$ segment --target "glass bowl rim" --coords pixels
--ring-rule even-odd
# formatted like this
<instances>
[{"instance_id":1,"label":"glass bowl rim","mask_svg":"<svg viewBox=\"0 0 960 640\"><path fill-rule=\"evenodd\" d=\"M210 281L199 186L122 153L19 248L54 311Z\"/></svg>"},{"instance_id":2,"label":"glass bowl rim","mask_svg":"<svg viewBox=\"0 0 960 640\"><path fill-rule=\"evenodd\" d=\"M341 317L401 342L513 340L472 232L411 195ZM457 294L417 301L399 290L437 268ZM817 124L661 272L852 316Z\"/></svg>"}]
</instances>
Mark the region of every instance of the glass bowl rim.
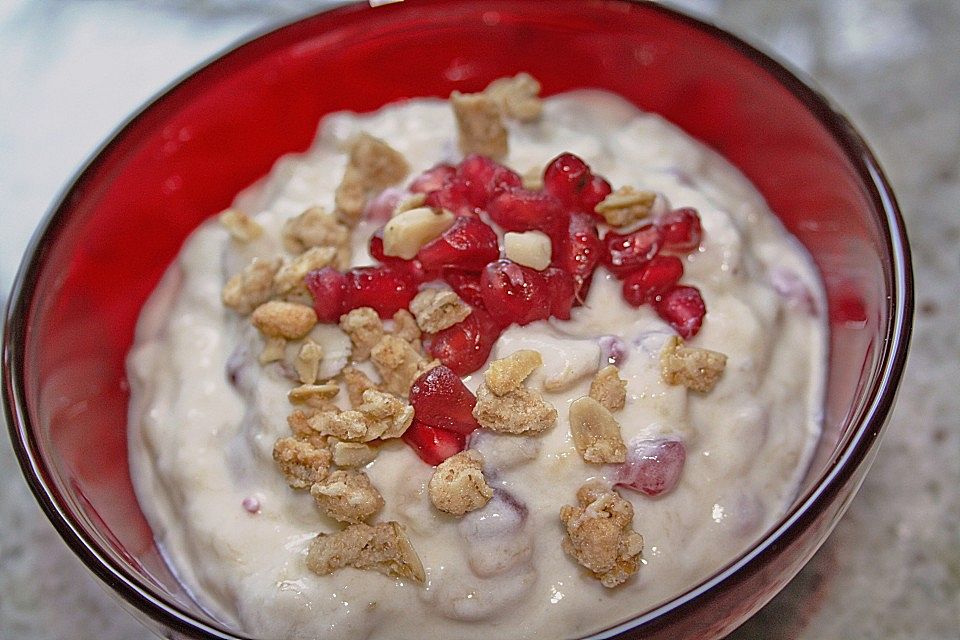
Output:
<instances>
[{"instance_id":1,"label":"glass bowl rim","mask_svg":"<svg viewBox=\"0 0 960 640\"><path fill-rule=\"evenodd\" d=\"M641 4L725 44L767 72L805 106L844 151L876 207L883 215L881 227L886 255L890 259L891 313L885 328L876 378L868 391L869 403L835 463L831 466L767 535L704 581L645 612L589 636L601 639L636 629L694 601L738 573L745 566L761 561L775 544L787 544L803 531L796 523L813 517L824 499L838 489L864 460L880 437L892 409L905 365L912 329L914 303L911 258L904 222L890 184L869 146L844 114L802 73L712 23L678 9L645 0L612 0L613 3ZM60 192L30 240L14 282L6 308L2 348L2 398L11 441L22 472L38 504L66 544L92 572L128 603L155 621L175 631L220 640L255 640L207 624L182 608L155 596L141 580L101 551L98 544L77 527L61 505L63 496L49 479L47 467L41 457L26 406L24 375L26 320L48 252L68 216L72 197L133 125L187 82L194 80L216 62L266 38L321 15L365 11L365 3L354 1L306 14L260 30L233 43L185 72L158 92L123 121L87 159Z\"/></svg>"}]
</instances>

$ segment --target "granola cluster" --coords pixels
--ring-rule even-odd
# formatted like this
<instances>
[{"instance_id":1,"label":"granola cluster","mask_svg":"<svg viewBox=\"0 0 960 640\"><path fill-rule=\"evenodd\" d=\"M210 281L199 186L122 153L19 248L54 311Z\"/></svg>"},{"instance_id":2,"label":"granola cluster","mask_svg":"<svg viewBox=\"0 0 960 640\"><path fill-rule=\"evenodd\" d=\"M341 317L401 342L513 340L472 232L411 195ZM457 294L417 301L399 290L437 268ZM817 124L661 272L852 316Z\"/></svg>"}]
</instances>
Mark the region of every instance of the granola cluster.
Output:
<instances>
[{"instance_id":1,"label":"granola cluster","mask_svg":"<svg viewBox=\"0 0 960 640\"><path fill-rule=\"evenodd\" d=\"M537 368L542 365L542 356L536 351L522 350L491 363L485 375L484 382L478 389L473 415L481 427L497 432L516 435L541 433L555 424L558 416L556 409L536 390L523 386L524 381Z\"/></svg>"},{"instance_id":2,"label":"granola cluster","mask_svg":"<svg viewBox=\"0 0 960 640\"><path fill-rule=\"evenodd\" d=\"M686 347L682 338L678 336L671 336L666 342L661 352L660 360L663 380L669 385L682 385L692 390L703 393L708 393L715 387L725 369L727 357L722 353L700 348Z\"/></svg>"},{"instance_id":3,"label":"granola cluster","mask_svg":"<svg viewBox=\"0 0 960 640\"><path fill-rule=\"evenodd\" d=\"M587 483L577 491L577 506L565 505L560 509L560 516L566 535L562 543L562 548L606 587L613 588L623 583L638 570L643 546L643 537L632 529L634 511L631 503L612 490L598 483Z\"/></svg>"}]
</instances>

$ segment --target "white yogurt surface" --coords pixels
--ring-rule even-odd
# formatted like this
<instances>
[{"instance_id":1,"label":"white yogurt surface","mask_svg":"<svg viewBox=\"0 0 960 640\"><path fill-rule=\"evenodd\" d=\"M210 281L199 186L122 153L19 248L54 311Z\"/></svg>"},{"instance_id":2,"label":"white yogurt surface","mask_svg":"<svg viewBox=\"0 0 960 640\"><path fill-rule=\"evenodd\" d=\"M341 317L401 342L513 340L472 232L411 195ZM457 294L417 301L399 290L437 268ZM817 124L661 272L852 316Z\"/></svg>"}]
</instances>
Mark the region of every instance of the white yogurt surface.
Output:
<instances>
[{"instance_id":1,"label":"white yogurt surface","mask_svg":"<svg viewBox=\"0 0 960 640\"><path fill-rule=\"evenodd\" d=\"M708 310L701 332L687 344L721 351L729 357L726 371L714 391L702 395L660 382L659 350L672 331L648 306L635 309L622 302L619 282L598 268L586 306L574 310L572 322L550 320L508 329L496 345L493 358L524 348L539 349L546 363L528 382L540 390L548 377L565 382L563 391L543 394L559 410L559 423L541 436L526 438L476 432L472 445L485 453L485 475L499 494L483 509L458 519L433 509L425 488L433 470L400 441L390 441L365 470L387 503L375 520L404 523L427 572L426 585L348 568L320 578L306 569L305 554L313 536L341 528L317 510L309 493L290 490L272 461L273 442L287 434L289 381L276 366L262 368L255 360L262 343L248 321L220 304L222 284L253 255L274 256L282 251L278 237L283 220L317 204L333 209L333 193L346 165L340 144L360 129L382 138L406 156L415 174L443 160L457 161L453 116L445 101L417 99L368 115L336 114L324 120L315 147L305 155L282 158L266 181L240 195L237 203L268 229L261 239L240 248L215 221L203 225L192 236L143 311L127 366L130 380L130 466L139 501L175 571L212 613L251 634L274 639L341 638L403 638L578 637L633 617L709 576L758 540L791 502L818 437L825 369L825 322L789 293L808 289L817 308L824 309L815 270L748 182L724 160L657 116L645 114L611 94L581 91L548 99L540 123L510 126L510 154L504 163L522 173L567 150L581 156L614 186L629 185L661 192L670 206L695 206L705 228L702 250L686 258L683 282L700 288ZM605 335L619 335L628 349L620 374L628 382L626 409L616 413L625 440L676 435L686 443L687 461L676 490L654 499L620 488L635 507L634 528L645 537L643 563L636 578L608 590L561 550L560 506L575 503L575 492L587 479L609 475L610 469L584 463L572 444L566 415L570 401L587 394L593 373L606 362L598 342ZM349 344L333 325L315 329L330 346L344 356ZM355 263L367 263L364 247L371 225L355 230ZM242 505L252 497L261 509L252 514ZM476 373L466 384L475 389L482 377Z\"/></svg>"}]
</instances>

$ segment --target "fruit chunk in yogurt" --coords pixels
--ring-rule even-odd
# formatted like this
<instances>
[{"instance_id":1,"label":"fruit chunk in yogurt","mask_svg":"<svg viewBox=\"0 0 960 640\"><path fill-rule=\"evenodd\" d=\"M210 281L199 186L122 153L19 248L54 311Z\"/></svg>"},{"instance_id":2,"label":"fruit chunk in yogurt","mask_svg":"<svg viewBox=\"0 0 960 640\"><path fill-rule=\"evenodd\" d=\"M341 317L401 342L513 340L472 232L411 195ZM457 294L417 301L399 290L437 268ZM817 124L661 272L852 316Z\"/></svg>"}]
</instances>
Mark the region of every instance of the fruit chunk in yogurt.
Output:
<instances>
[{"instance_id":1,"label":"fruit chunk in yogurt","mask_svg":"<svg viewBox=\"0 0 960 640\"><path fill-rule=\"evenodd\" d=\"M704 579L756 542L791 502L819 433L825 331L817 277L807 258L736 169L655 115L641 113L612 94L583 90L539 101L527 76L454 101L410 100L368 115L334 114L324 120L315 146L305 154L282 159L264 182L239 195L232 213L195 231L145 308L130 358L130 467L140 503L172 567L212 614L250 634L270 638L357 637L577 637L631 617ZM786 272L809 304L777 292Z\"/></svg>"}]
</instances>

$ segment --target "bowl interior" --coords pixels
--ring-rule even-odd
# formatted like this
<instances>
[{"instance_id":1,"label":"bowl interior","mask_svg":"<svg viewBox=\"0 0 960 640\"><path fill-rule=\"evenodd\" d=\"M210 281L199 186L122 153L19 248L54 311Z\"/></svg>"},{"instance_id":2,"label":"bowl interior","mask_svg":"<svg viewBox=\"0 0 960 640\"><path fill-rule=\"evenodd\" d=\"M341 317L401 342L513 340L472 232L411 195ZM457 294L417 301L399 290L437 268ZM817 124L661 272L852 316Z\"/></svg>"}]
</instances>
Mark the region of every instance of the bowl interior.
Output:
<instances>
[{"instance_id":1,"label":"bowl interior","mask_svg":"<svg viewBox=\"0 0 960 640\"><path fill-rule=\"evenodd\" d=\"M68 540L95 569L128 596L135 590L213 625L165 566L132 490L127 463L125 357L140 308L192 228L229 204L236 193L267 172L280 155L308 148L321 115L338 109L371 110L405 97L479 90L494 78L526 70L541 80L546 94L582 87L599 87L619 93L642 108L662 114L727 157L751 179L783 221L811 252L827 286L831 335L823 437L798 501L829 471L855 431L878 384L893 320L894 278L883 208L840 122L821 104L807 104L795 93L800 84L790 78L777 80L767 64L716 32L656 6L621 2L424 1L372 9L356 6L311 18L257 39L192 75L127 124L88 166L64 198L38 243L31 264L23 273L8 346L17 413L28 426L24 444L35 469L34 487L52 496L45 508Z\"/></svg>"}]
</instances>

